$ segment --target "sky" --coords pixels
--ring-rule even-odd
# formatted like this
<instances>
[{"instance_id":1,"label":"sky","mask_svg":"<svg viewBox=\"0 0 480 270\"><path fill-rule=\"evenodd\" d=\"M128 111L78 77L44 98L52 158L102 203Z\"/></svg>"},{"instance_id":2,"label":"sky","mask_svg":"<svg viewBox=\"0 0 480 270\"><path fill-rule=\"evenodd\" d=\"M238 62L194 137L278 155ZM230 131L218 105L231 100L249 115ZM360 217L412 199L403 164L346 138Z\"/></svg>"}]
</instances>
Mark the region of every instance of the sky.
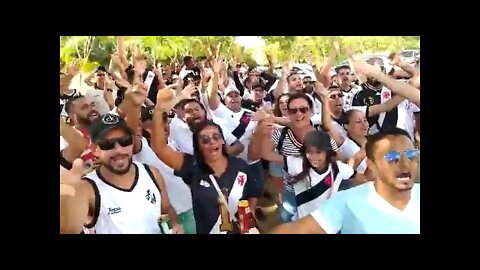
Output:
<instances>
[{"instance_id":1,"label":"sky","mask_svg":"<svg viewBox=\"0 0 480 270\"><path fill-rule=\"evenodd\" d=\"M238 43L242 46L249 48L261 46L265 44L263 40L257 36L240 36L236 38L237 43Z\"/></svg>"},{"instance_id":2,"label":"sky","mask_svg":"<svg viewBox=\"0 0 480 270\"><path fill-rule=\"evenodd\" d=\"M249 48L256 48L255 59L258 63L263 62L264 58L263 51L262 47L266 44L265 43L262 39L257 36L239 36L236 38L236 42L242 46L248 49Z\"/></svg>"}]
</instances>

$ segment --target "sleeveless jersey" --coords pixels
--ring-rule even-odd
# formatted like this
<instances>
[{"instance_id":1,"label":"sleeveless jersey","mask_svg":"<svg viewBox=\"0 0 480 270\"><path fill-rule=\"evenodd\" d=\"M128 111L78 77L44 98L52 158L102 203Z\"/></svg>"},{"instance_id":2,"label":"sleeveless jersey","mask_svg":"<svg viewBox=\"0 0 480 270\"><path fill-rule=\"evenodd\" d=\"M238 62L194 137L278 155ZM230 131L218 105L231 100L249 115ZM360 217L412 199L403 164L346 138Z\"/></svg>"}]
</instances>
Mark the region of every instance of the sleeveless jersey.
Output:
<instances>
[{"instance_id":1,"label":"sleeveless jersey","mask_svg":"<svg viewBox=\"0 0 480 270\"><path fill-rule=\"evenodd\" d=\"M161 234L157 221L161 213L161 202L160 189L153 178L153 174L146 169L145 165L141 163L133 162L132 166L136 167L136 173L134 182L131 188L127 190L116 187L104 180L97 169L83 177L92 184L94 189L96 198L95 205L95 215L91 226L86 226L94 229L96 234Z\"/></svg>"}]
</instances>

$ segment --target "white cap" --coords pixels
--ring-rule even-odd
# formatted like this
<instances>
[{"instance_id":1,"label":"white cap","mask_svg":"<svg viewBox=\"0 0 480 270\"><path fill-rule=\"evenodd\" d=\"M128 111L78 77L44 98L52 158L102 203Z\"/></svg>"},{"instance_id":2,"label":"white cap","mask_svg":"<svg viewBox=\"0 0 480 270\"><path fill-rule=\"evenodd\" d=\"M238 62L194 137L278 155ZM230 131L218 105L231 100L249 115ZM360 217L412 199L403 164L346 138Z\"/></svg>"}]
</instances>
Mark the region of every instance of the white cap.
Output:
<instances>
[{"instance_id":1,"label":"white cap","mask_svg":"<svg viewBox=\"0 0 480 270\"><path fill-rule=\"evenodd\" d=\"M232 92L238 92L236 93L240 94L240 91L235 87L231 87L233 86L229 85L225 88L224 92L224 96L228 96L227 95Z\"/></svg>"}]
</instances>

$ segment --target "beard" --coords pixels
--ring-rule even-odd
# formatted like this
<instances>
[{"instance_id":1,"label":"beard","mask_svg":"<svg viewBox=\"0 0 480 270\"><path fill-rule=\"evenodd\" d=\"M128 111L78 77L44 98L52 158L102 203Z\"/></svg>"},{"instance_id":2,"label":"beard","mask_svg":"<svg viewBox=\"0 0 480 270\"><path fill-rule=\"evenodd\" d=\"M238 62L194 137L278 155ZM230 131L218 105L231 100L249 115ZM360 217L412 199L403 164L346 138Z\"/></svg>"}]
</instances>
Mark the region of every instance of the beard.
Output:
<instances>
[{"instance_id":1,"label":"beard","mask_svg":"<svg viewBox=\"0 0 480 270\"><path fill-rule=\"evenodd\" d=\"M129 157L127 165L124 167L120 167L115 164L111 159L107 162L103 163L103 167L104 165L106 169L115 174L119 175L123 175L127 173L130 169L132 165L132 157Z\"/></svg>"},{"instance_id":2,"label":"beard","mask_svg":"<svg viewBox=\"0 0 480 270\"><path fill-rule=\"evenodd\" d=\"M88 118L84 118L77 116L77 121L79 125L85 126L89 127L91 125L92 121L87 117Z\"/></svg>"}]
</instances>

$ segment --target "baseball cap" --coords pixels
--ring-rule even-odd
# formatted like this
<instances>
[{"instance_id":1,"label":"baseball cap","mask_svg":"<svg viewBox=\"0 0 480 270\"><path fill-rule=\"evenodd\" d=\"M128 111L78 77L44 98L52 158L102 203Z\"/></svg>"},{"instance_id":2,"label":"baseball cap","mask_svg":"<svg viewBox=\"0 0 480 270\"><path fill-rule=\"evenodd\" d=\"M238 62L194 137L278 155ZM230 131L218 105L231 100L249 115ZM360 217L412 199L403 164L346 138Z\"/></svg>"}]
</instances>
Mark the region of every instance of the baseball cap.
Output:
<instances>
[{"instance_id":1,"label":"baseball cap","mask_svg":"<svg viewBox=\"0 0 480 270\"><path fill-rule=\"evenodd\" d=\"M103 66L97 66L99 67L95 68L94 73L99 72L97 71L101 71L106 72L106 68Z\"/></svg>"},{"instance_id":2,"label":"baseball cap","mask_svg":"<svg viewBox=\"0 0 480 270\"><path fill-rule=\"evenodd\" d=\"M306 134L304 142L304 146L306 150L307 148L311 147L315 147L320 150L329 151L333 151L333 149L331 145L331 139L329 135L326 132L322 131L315 130L310 132Z\"/></svg>"},{"instance_id":3,"label":"baseball cap","mask_svg":"<svg viewBox=\"0 0 480 270\"><path fill-rule=\"evenodd\" d=\"M240 91L236 88L230 85L229 85L225 88L224 93L224 97L226 97L229 93L234 92L238 92L236 93L240 94Z\"/></svg>"},{"instance_id":4,"label":"baseball cap","mask_svg":"<svg viewBox=\"0 0 480 270\"><path fill-rule=\"evenodd\" d=\"M89 134L92 142L95 143L102 139L110 130L115 129L120 129L124 130L128 134L133 135L133 131L129 128L125 120L118 116L113 114L108 113L103 116L98 118L93 121L89 129Z\"/></svg>"},{"instance_id":5,"label":"baseball cap","mask_svg":"<svg viewBox=\"0 0 480 270\"><path fill-rule=\"evenodd\" d=\"M149 105L151 106L142 107L141 110L141 118L142 122L143 122L154 119L153 118L153 113L155 106L153 105Z\"/></svg>"}]
</instances>

